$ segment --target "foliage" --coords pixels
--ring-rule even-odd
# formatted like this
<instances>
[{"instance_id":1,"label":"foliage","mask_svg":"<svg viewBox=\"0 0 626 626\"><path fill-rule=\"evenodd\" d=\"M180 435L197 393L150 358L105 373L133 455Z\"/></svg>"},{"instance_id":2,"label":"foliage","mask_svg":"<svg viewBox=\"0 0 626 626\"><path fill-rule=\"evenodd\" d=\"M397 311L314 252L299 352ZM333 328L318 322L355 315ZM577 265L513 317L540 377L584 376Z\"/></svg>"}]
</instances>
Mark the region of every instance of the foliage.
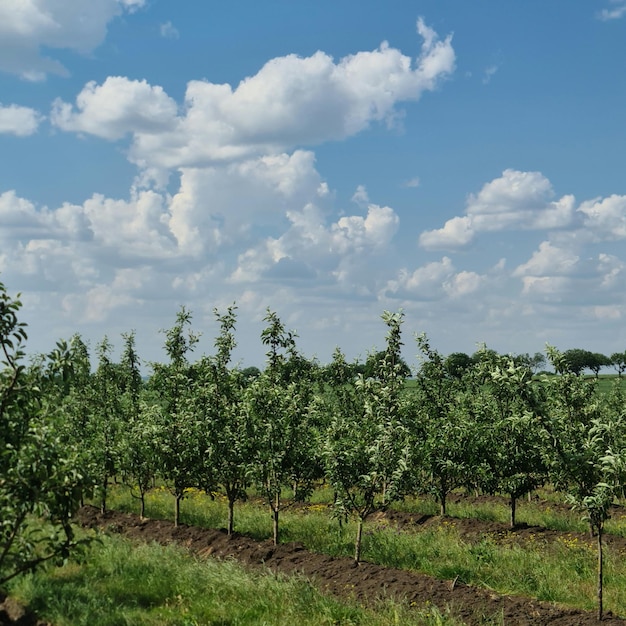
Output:
<instances>
[{"instance_id":1,"label":"foliage","mask_svg":"<svg viewBox=\"0 0 626 626\"><path fill-rule=\"evenodd\" d=\"M472 478L478 475L481 426L475 403L477 396L476 366L466 370L461 378L449 374L443 357L431 347L427 337L422 334L416 338L422 357L422 364L417 377L413 401L414 410L408 423L412 444L411 468L416 489L422 489L434 495L439 502L441 515L446 515L447 496L456 487L467 485ZM475 361L481 362L481 355ZM484 363L490 362L485 358Z\"/></svg>"},{"instance_id":2,"label":"foliage","mask_svg":"<svg viewBox=\"0 0 626 626\"><path fill-rule=\"evenodd\" d=\"M254 454L253 425L243 403L244 389L260 376L260 371L252 377L229 367L232 352L236 345L234 334L236 322L236 308L233 304L224 314L214 313L220 326L220 333L215 341L216 353L215 357L202 359L198 366L198 378L195 394L196 411L199 418L200 453L199 484L208 492L218 488L222 488L229 502L228 533L233 533L235 501L247 498L246 489L251 481L251 460Z\"/></svg>"},{"instance_id":3,"label":"foliage","mask_svg":"<svg viewBox=\"0 0 626 626\"><path fill-rule=\"evenodd\" d=\"M558 373L571 373L579 376L585 369L591 369L597 378L601 368L611 365L611 359L600 353L595 353L587 350L579 349L570 349L562 352L557 365L553 364ZM549 354L549 358L552 359Z\"/></svg>"},{"instance_id":4,"label":"foliage","mask_svg":"<svg viewBox=\"0 0 626 626\"><path fill-rule=\"evenodd\" d=\"M624 478L624 441L621 420L615 420L613 414L603 413L592 382L581 379L573 373L567 373L547 381L552 396L551 411L545 417L544 425L551 439L553 454L548 458L552 481L557 488L566 491L573 506L582 509L593 533L598 536L598 618L602 619L603 605L603 552L602 537L605 523L609 516L609 509ZM568 356L549 346L548 355L557 371L561 369Z\"/></svg>"},{"instance_id":5,"label":"foliage","mask_svg":"<svg viewBox=\"0 0 626 626\"><path fill-rule=\"evenodd\" d=\"M490 470L485 477L485 486L489 492L497 491L509 494L511 511L510 524L513 528L516 523L516 500L545 483L547 472L543 457L543 443L538 417L543 405L540 387L534 383L532 371L529 364L521 364L511 357L500 356L485 371L486 384L480 389L489 417L490 427L486 430L487 436L482 449Z\"/></svg>"},{"instance_id":6,"label":"foliage","mask_svg":"<svg viewBox=\"0 0 626 626\"><path fill-rule=\"evenodd\" d=\"M71 549L78 545L71 526L71 518L79 503L82 489L90 483L80 468L77 450L62 440L59 424L62 417L57 401L71 375L71 356L64 342L60 342L51 354L42 358L29 369L23 365L23 347L27 337L25 326L18 318L21 301L8 295L4 286L0 283L0 450L0 578L0 586L20 573L30 570L47 561L66 558ZM32 523L34 516L44 520L44 526Z\"/></svg>"},{"instance_id":7,"label":"foliage","mask_svg":"<svg viewBox=\"0 0 626 626\"><path fill-rule=\"evenodd\" d=\"M387 350L382 350L369 354L364 365L363 374L365 378L382 378L385 373L385 360L387 357ZM400 355L397 355L397 360L398 372L402 377L407 378L412 374L409 366Z\"/></svg>"},{"instance_id":8,"label":"foliage","mask_svg":"<svg viewBox=\"0 0 626 626\"><path fill-rule=\"evenodd\" d=\"M444 360L443 365L448 374L454 378L461 379L464 374L474 363L472 357L462 352L455 352L448 355Z\"/></svg>"},{"instance_id":9,"label":"foliage","mask_svg":"<svg viewBox=\"0 0 626 626\"><path fill-rule=\"evenodd\" d=\"M621 379L623 373L626 369L626 351L622 352L616 352L610 355L610 364L614 366L618 373L618 375Z\"/></svg>"},{"instance_id":10,"label":"foliage","mask_svg":"<svg viewBox=\"0 0 626 626\"><path fill-rule=\"evenodd\" d=\"M180 505L186 489L196 485L199 460L197 421L193 403L193 393L194 371L188 360L188 356L200 337L189 329L192 317L190 312L182 306L177 314L174 326L164 332L166 336L165 349L171 361L167 365L153 364L154 371L151 382L158 399L158 405L154 407L152 415L160 437L158 444L158 454L160 473L168 483L175 499L175 524L179 523Z\"/></svg>"},{"instance_id":11,"label":"foliage","mask_svg":"<svg viewBox=\"0 0 626 626\"><path fill-rule=\"evenodd\" d=\"M331 416L323 447L326 474L336 493L335 510L340 515L350 514L357 517L357 534L355 542L355 562L360 561L363 523L375 511L385 507L401 496L408 467L409 444L407 431L402 422L403 405L401 395L404 367L400 355L402 314L385 312L382 317L388 327L387 347L379 361L378 377L374 378L359 377L356 381L350 380L344 355L336 350L332 366L336 376L323 408Z\"/></svg>"},{"instance_id":12,"label":"foliage","mask_svg":"<svg viewBox=\"0 0 626 626\"><path fill-rule=\"evenodd\" d=\"M264 345L268 346L266 370L247 387L244 395L245 411L253 432L252 456L254 481L264 495L272 513L274 544L279 542L279 514L283 507L281 496L285 486L293 487L295 499L302 499L310 495L319 465L317 461L314 431L309 410L312 387L309 376L313 370L296 350L295 333L287 331L276 313L268 309L264 320L268 325L262 332L261 338Z\"/></svg>"}]
</instances>

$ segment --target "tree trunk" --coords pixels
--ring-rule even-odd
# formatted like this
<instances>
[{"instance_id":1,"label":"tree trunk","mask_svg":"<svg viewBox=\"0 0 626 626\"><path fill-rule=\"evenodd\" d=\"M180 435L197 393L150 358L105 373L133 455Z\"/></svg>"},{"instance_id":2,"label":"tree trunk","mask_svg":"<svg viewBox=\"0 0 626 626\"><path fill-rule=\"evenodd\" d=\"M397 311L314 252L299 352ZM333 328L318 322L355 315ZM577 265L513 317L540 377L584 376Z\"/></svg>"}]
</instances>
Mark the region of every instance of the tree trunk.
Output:
<instances>
[{"instance_id":1,"label":"tree trunk","mask_svg":"<svg viewBox=\"0 0 626 626\"><path fill-rule=\"evenodd\" d=\"M175 496L174 522L174 526L178 528L180 521L180 503L182 499L182 494L177 493Z\"/></svg>"},{"instance_id":2,"label":"tree trunk","mask_svg":"<svg viewBox=\"0 0 626 626\"><path fill-rule=\"evenodd\" d=\"M102 485L101 504L101 514L105 515L107 508L107 489L108 477L105 477L105 478Z\"/></svg>"},{"instance_id":3,"label":"tree trunk","mask_svg":"<svg viewBox=\"0 0 626 626\"><path fill-rule=\"evenodd\" d=\"M278 492L275 497L275 501L274 505L272 509L273 515L273 541L275 546L278 545L279 525L280 496Z\"/></svg>"},{"instance_id":4,"label":"tree trunk","mask_svg":"<svg viewBox=\"0 0 626 626\"><path fill-rule=\"evenodd\" d=\"M516 497L512 494L511 493L510 500L510 528L515 528L516 522L516 505L517 501Z\"/></svg>"},{"instance_id":5,"label":"tree trunk","mask_svg":"<svg viewBox=\"0 0 626 626\"><path fill-rule=\"evenodd\" d=\"M145 493L142 491L140 494L140 518L143 519L145 518Z\"/></svg>"},{"instance_id":6,"label":"tree trunk","mask_svg":"<svg viewBox=\"0 0 626 626\"><path fill-rule=\"evenodd\" d=\"M357 531L355 543L355 550L354 559L357 564L360 562L362 542L363 518L359 515L357 518Z\"/></svg>"},{"instance_id":7,"label":"tree trunk","mask_svg":"<svg viewBox=\"0 0 626 626\"><path fill-rule=\"evenodd\" d=\"M601 621L603 616L603 545L602 541L603 525L599 524L597 531L598 565L597 588L598 611L597 616L598 621Z\"/></svg>"},{"instance_id":8,"label":"tree trunk","mask_svg":"<svg viewBox=\"0 0 626 626\"><path fill-rule=\"evenodd\" d=\"M233 497L228 497L228 523L227 532L229 536L233 534L234 526L234 503L235 501Z\"/></svg>"},{"instance_id":9,"label":"tree trunk","mask_svg":"<svg viewBox=\"0 0 626 626\"><path fill-rule=\"evenodd\" d=\"M447 513L447 507L446 509L447 499L447 492L442 492L440 495L440 516L445 517Z\"/></svg>"}]
</instances>

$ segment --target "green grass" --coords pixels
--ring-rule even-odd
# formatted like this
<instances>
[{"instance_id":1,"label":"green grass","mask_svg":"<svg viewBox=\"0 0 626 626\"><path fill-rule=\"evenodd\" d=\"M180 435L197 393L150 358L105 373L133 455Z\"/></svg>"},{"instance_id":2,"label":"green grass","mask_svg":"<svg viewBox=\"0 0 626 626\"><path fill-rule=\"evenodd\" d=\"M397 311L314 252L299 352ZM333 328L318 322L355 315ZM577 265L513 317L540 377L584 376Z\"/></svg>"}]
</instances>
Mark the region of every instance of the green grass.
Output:
<instances>
[{"instance_id":1,"label":"green grass","mask_svg":"<svg viewBox=\"0 0 626 626\"><path fill-rule=\"evenodd\" d=\"M503 544L487 538L477 542L465 542L456 531L454 518L449 518L441 528L426 528L405 532L387 524L365 524L363 559L386 566L418 571L445 579L458 578L466 583L483 586L501 593L524 595L547 601L553 601L588 610L595 607L595 550L570 534L557 541L544 542L539 534L522 546L511 542ZM337 556L352 556L355 526L350 522L342 528L330 516L325 504L317 504L304 511L284 512L281 521L281 541L301 541L308 549ZM605 607L618 614L626 616L626 565L622 556L607 549L605 569ZM215 502L195 491L192 496L184 501L181 511L183 522L209 526L224 526L226 517L226 505L219 497ZM263 540L271 536L270 518L265 508L249 502L236 507L235 528L240 532ZM568 533L587 529L575 514L570 515L556 508L542 511L534 506L537 525L559 526ZM508 514L506 505L490 503L469 506L462 503L450 506L451 513L466 517L480 517L476 510L481 509L483 518L506 521ZM161 490L151 494L148 500L148 516L171 518L171 497ZM130 502L122 490L117 490L111 503L116 507L128 509ZM520 521L530 520L531 504L525 503L520 510Z\"/></svg>"},{"instance_id":2,"label":"green grass","mask_svg":"<svg viewBox=\"0 0 626 626\"><path fill-rule=\"evenodd\" d=\"M576 532L587 533L589 529L588 523L584 521L581 511L573 510L565 504L561 495L549 490L541 490L537 492L541 500L540 505L534 501L528 502L526 498L519 498L517 505L517 523L540 527L561 532ZM476 502L469 498L454 502L449 502L447 506L448 515L452 518L473 519L497 522L508 525L511 516L508 502L504 497L500 502L494 501ZM393 505L395 509L409 513L425 515L439 515L439 505L430 497L410 498ZM607 521L605 531L618 536L626 537L626 515L617 515Z\"/></svg>"},{"instance_id":3,"label":"green grass","mask_svg":"<svg viewBox=\"0 0 626 626\"><path fill-rule=\"evenodd\" d=\"M268 573L250 573L234 562L195 558L182 548L173 546L165 547L154 544L133 545L119 537L103 537L102 541L94 544L83 563L71 562L60 568L48 570L24 577L13 585L12 593L25 602L41 617L59 626L131 626L253 625L300 626L335 625L390 626L395 623L411 626L454 626L461 623L434 607L410 609L391 602L381 603L377 610L369 610L325 596L312 587L307 581L294 577L287 578Z\"/></svg>"},{"instance_id":4,"label":"green grass","mask_svg":"<svg viewBox=\"0 0 626 626\"><path fill-rule=\"evenodd\" d=\"M602 393L607 394L612 390L614 385L619 384L622 390L626 390L626 376L618 377L617 374L600 374L597 380L598 387L598 391ZM592 379L596 378L593 376L586 376L586 378Z\"/></svg>"}]
</instances>

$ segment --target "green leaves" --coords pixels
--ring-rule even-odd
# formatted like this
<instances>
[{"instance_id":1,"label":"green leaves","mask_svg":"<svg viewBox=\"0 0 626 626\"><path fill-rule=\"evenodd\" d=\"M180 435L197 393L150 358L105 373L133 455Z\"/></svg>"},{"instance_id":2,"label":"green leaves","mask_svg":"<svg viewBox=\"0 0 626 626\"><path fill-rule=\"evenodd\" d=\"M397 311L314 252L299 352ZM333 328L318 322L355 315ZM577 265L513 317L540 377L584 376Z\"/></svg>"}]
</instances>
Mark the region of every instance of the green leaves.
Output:
<instances>
[{"instance_id":1,"label":"green leaves","mask_svg":"<svg viewBox=\"0 0 626 626\"><path fill-rule=\"evenodd\" d=\"M355 561L360 561L362 524L368 516L402 496L408 470L409 444L408 432L402 421L405 406L402 396L404 373L400 356L402 314L385 312L382 317L388 327L386 350L379 362L378 376L365 379L362 375L355 380L349 379L344 355L339 350L335 351L332 365L327 370L334 375L323 395L317 399L316 411L326 412L329 418L322 449L326 476L336 492L335 511L340 514L350 514L357 517L358 529L355 544Z\"/></svg>"},{"instance_id":2,"label":"green leaves","mask_svg":"<svg viewBox=\"0 0 626 626\"><path fill-rule=\"evenodd\" d=\"M57 399L72 371L71 362L67 346L62 342L46 357L42 357L29 368L25 368L20 362L23 357L22 345L27 337L24 324L17 320L21 303L7 294L4 285L0 284L0 424L0 584L46 561L65 556L70 548L76 546L70 526L70 519L78 504L82 490L90 481L80 469L78 451L61 438L61 417L60 404L40 395L45 392ZM39 525L30 525L34 515L45 519L46 529L44 533Z\"/></svg>"}]
</instances>

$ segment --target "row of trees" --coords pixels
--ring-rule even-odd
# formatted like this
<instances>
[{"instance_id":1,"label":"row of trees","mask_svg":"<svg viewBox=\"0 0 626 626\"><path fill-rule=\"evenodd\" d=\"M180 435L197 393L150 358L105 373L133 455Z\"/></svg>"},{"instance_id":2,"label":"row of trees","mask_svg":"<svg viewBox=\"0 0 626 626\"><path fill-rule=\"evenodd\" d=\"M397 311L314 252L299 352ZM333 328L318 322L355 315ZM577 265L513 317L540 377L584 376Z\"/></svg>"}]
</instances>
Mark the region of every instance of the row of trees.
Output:
<instances>
[{"instance_id":1,"label":"row of trees","mask_svg":"<svg viewBox=\"0 0 626 626\"><path fill-rule=\"evenodd\" d=\"M616 352L608 356L603 354L582 349L570 349L563 352L559 361L559 373L567 372L579 375L588 370L598 377L601 369L607 367L613 367L617 372L620 378L626 369L626 352ZM444 365L449 373L456 376L461 375L466 369L475 365L481 361L497 359L498 355L495 351L483 349L471 355L461 352L452 353L445 358ZM532 355L527 353L509 356L515 364L525 366L535 373L545 368L549 362L553 365L552 360L539 351Z\"/></svg>"},{"instance_id":2,"label":"row of trees","mask_svg":"<svg viewBox=\"0 0 626 626\"><path fill-rule=\"evenodd\" d=\"M9 298L2 287L4 323L0 330L4 354L0 419L6 443L22 427L36 439L17 439L15 458L6 458L8 475L23 462L39 468L39 483L21 469L14 472L39 491L19 492L5 481L0 483L4 520L24 520L33 512L60 524L64 537L50 554L62 554L73 542L69 520L82 495L96 495L105 511L109 484L114 479L126 482L138 499L143 516L146 493L157 478L172 492L175 524L179 522L181 503L190 487L224 494L229 502L228 532L233 532L236 502L245 498L251 485L264 495L272 515L274 542L279 542L280 514L292 501L283 499L288 487L296 500L306 498L322 480L335 491L335 514L356 518L355 561L360 560L363 524L372 513L409 494L433 493L445 516L448 494L458 487L508 495L514 526L517 500L540 485L549 481L585 513L598 540L599 564L602 560L602 534L612 501L622 490L626 452L624 398L619 386L609 395L598 394L593 380L582 378L567 368L567 354L548 348L548 359L560 376L534 376L538 364L529 359L499 355L485 348L464 364L439 354L424 335L416 339L422 365L410 384L406 383L407 367L401 357L403 313L383 313L387 332L385 349L375 352L368 373L359 370L338 348L326 367L303 356L297 348L297 335L287 330L276 313L268 309L261 338L268 352L264 371L242 370L231 362L236 342L236 306L216 315L220 330L211 355L191 360L199 336L191 328L192 314L182 307L172 328L164 332L168 363L151 363L151 376L143 381L133 333L123 335L124 347L119 363L111 359L113 347L107 337L96 346L93 366L87 346L78 335L29 367L19 366L24 329L16 320L20 302ZM17 558L20 531L4 530L0 550ZM6 507L17 498L27 507L23 516ZM33 566L33 558L13 570ZM11 568L0 560L3 572Z\"/></svg>"}]
</instances>

